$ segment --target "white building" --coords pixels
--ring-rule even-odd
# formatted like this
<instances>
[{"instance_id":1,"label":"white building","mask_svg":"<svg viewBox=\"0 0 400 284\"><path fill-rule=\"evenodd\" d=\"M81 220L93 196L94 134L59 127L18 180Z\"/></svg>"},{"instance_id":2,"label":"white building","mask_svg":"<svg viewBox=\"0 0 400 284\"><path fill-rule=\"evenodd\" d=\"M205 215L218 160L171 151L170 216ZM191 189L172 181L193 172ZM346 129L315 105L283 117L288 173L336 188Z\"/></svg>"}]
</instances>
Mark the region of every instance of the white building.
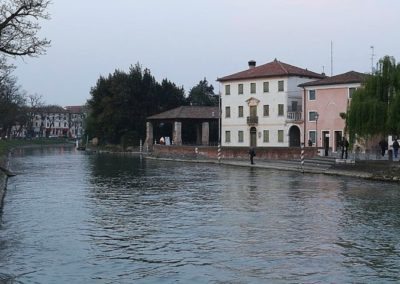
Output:
<instances>
[{"instance_id":1,"label":"white building","mask_svg":"<svg viewBox=\"0 0 400 284\"><path fill-rule=\"evenodd\" d=\"M217 79L222 84L221 105L221 146L244 147L296 147L300 146L303 128L302 97L302 89L297 85L314 80L324 78L324 75L313 72L275 60L271 62L256 67L256 61L249 61L249 69Z\"/></svg>"},{"instance_id":2,"label":"white building","mask_svg":"<svg viewBox=\"0 0 400 284\"><path fill-rule=\"evenodd\" d=\"M21 137L19 138L28 137L59 137L80 138L84 132L84 121L86 116L84 106L70 106L64 107L51 105L49 106L44 106L36 108L35 110L27 114L27 123L24 125L17 124L13 126L11 132L13 137Z\"/></svg>"}]
</instances>

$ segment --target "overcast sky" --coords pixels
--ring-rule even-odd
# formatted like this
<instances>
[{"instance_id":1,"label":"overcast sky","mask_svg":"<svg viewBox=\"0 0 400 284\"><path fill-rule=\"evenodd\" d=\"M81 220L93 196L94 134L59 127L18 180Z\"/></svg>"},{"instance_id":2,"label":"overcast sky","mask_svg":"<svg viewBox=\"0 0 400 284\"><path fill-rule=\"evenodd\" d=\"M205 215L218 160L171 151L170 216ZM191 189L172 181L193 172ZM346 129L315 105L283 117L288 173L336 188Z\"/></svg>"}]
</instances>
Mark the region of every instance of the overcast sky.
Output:
<instances>
[{"instance_id":1,"label":"overcast sky","mask_svg":"<svg viewBox=\"0 0 400 284\"><path fill-rule=\"evenodd\" d=\"M52 19L42 23L41 34L53 42L45 55L35 58L18 59L13 62L17 65L16 75L22 87L29 93L42 95L45 103L64 106L84 104L90 97L90 90L95 84L100 75L107 75L117 69L128 71L129 66L139 62L144 68L149 68L159 83L164 77L185 88L186 93L201 80L206 77L218 93L217 78L247 69L247 61L254 60L260 65L277 59L286 63L321 73L324 69L328 76L331 72L331 40L333 44L333 75L349 71L369 72L371 68L371 46L374 46L374 62L385 55L392 55L400 62L400 0L189 0L54 0L49 9Z\"/></svg>"}]
</instances>

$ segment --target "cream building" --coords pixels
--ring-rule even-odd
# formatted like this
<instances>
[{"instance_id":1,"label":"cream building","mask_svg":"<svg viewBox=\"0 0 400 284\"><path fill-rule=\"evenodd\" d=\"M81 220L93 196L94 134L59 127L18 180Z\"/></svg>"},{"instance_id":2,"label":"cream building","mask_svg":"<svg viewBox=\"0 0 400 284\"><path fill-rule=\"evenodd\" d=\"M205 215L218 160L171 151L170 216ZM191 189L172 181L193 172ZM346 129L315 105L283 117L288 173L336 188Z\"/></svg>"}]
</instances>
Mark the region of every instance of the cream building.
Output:
<instances>
[{"instance_id":1,"label":"cream building","mask_svg":"<svg viewBox=\"0 0 400 284\"><path fill-rule=\"evenodd\" d=\"M221 85L221 142L222 146L243 147L298 147L302 141L303 124L304 120L302 101L302 89L297 85L326 77L323 75L281 62L276 60L263 65L257 66L255 61L249 61L249 69L217 79Z\"/></svg>"}]
</instances>

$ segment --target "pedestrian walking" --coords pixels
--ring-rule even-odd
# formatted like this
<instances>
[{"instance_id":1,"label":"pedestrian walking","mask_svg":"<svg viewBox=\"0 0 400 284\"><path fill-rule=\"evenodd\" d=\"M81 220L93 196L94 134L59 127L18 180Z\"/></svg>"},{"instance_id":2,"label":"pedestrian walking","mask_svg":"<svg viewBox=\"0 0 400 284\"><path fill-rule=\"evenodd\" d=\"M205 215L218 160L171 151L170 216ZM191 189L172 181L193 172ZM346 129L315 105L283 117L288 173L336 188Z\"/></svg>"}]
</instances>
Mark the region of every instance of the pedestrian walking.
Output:
<instances>
[{"instance_id":1,"label":"pedestrian walking","mask_svg":"<svg viewBox=\"0 0 400 284\"><path fill-rule=\"evenodd\" d=\"M347 159L348 157L348 151L349 143L347 139L345 138L347 137L343 137L342 141L341 142L341 156L342 160L343 158Z\"/></svg>"},{"instance_id":2,"label":"pedestrian walking","mask_svg":"<svg viewBox=\"0 0 400 284\"><path fill-rule=\"evenodd\" d=\"M383 158L385 154L385 152L388 148L388 142L383 138L379 143L379 145L381 149L381 154Z\"/></svg>"},{"instance_id":3,"label":"pedestrian walking","mask_svg":"<svg viewBox=\"0 0 400 284\"><path fill-rule=\"evenodd\" d=\"M394 153L394 157L396 158L398 157L399 143L397 140L398 139L395 139L392 145Z\"/></svg>"},{"instance_id":4,"label":"pedestrian walking","mask_svg":"<svg viewBox=\"0 0 400 284\"><path fill-rule=\"evenodd\" d=\"M251 164L255 164L254 163L253 159L256 155L254 148L250 148L249 151L249 155Z\"/></svg>"}]
</instances>

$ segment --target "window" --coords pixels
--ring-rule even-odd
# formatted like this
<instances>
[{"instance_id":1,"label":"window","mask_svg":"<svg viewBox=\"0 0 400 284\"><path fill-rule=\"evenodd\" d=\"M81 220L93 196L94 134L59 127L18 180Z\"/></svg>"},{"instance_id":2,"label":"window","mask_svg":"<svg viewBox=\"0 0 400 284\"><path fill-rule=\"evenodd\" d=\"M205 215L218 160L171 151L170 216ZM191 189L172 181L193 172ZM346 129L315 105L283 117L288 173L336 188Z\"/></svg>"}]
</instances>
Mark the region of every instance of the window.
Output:
<instances>
[{"instance_id":1,"label":"window","mask_svg":"<svg viewBox=\"0 0 400 284\"><path fill-rule=\"evenodd\" d=\"M230 85L225 85L225 95L230 95Z\"/></svg>"},{"instance_id":2,"label":"window","mask_svg":"<svg viewBox=\"0 0 400 284\"><path fill-rule=\"evenodd\" d=\"M269 82L263 82L263 91L264 93L269 92Z\"/></svg>"},{"instance_id":3,"label":"window","mask_svg":"<svg viewBox=\"0 0 400 284\"><path fill-rule=\"evenodd\" d=\"M243 117L243 106L238 106L238 117Z\"/></svg>"},{"instance_id":4,"label":"window","mask_svg":"<svg viewBox=\"0 0 400 284\"><path fill-rule=\"evenodd\" d=\"M251 83L250 86L250 92L251 94L255 94L256 92L256 83Z\"/></svg>"},{"instance_id":5,"label":"window","mask_svg":"<svg viewBox=\"0 0 400 284\"><path fill-rule=\"evenodd\" d=\"M316 94L315 90L309 90L309 100L315 100L316 98Z\"/></svg>"},{"instance_id":6,"label":"window","mask_svg":"<svg viewBox=\"0 0 400 284\"><path fill-rule=\"evenodd\" d=\"M351 99L353 95L353 93L358 89L356 88L349 88L349 93L348 97Z\"/></svg>"},{"instance_id":7,"label":"window","mask_svg":"<svg viewBox=\"0 0 400 284\"><path fill-rule=\"evenodd\" d=\"M263 142L268 143L269 141L269 130L264 130L263 133Z\"/></svg>"},{"instance_id":8,"label":"window","mask_svg":"<svg viewBox=\"0 0 400 284\"><path fill-rule=\"evenodd\" d=\"M225 116L226 118L230 118L231 117L230 108L231 107L227 106L225 108Z\"/></svg>"},{"instance_id":9,"label":"window","mask_svg":"<svg viewBox=\"0 0 400 284\"><path fill-rule=\"evenodd\" d=\"M284 131L282 130L278 130L278 141L279 143L283 143L284 141Z\"/></svg>"},{"instance_id":10,"label":"window","mask_svg":"<svg viewBox=\"0 0 400 284\"><path fill-rule=\"evenodd\" d=\"M231 135L230 131L225 131L225 142L227 143L231 142Z\"/></svg>"},{"instance_id":11,"label":"window","mask_svg":"<svg viewBox=\"0 0 400 284\"><path fill-rule=\"evenodd\" d=\"M239 143L243 143L244 139L244 132L242 131L238 131L238 141Z\"/></svg>"},{"instance_id":12,"label":"window","mask_svg":"<svg viewBox=\"0 0 400 284\"><path fill-rule=\"evenodd\" d=\"M243 94L243 84L239 84L238 87L238 93L239 95Z\"/></svg>"},{"instance_id":13,"label":"window","mask_svg":"<svg viewBox=\"0 0 400 284\"><path fill-rule=\"evenodd\" d=\"M317 112L315 111L310 111L309 114L309 121L316 121L316 116Z\"/></svg>"},{"instance_id":14,"label":"window","mask_svg":"<svg viewBox=\"0 0 400 284\"><path fill-rule=\"evenodd\" d=\"M278 116L283 116L284 114L284 105L282 104L278 104Z\"/></svg>"},{"instance_id":15,"label":"window","mask_svg":"<svg viewBox=\"0 0 400 284\"><path fill-rule=\"evenodd\" d=\"M250 106L250 117L257 117L257 106Z\"/></svg>"},{"instance_id":16,"label":"window","mask_svg":"<svg viewBox=\"0 0 400 284\"><path fill-rule=\"evenodd\" d=\"M263 116L269 116L269 105L264 105L263 108Z\"/></svg>"},{"instance_id":17,"label":"window","mask_svg":"<svg viewBox=\"0 0 400 284\"><path fill-rule=\"evenodd\" d=\"M314 145L316 141L316 131L314 130L310 131L309 132L309 140L311 140Z\"/></svg>"},{"instance_id":18,"label":"window","mask_svg":"<svg viewBox=\"0 0 400 284\"><path fill-rule=\"evenodd\" d=\"M284 82L285 81L281 80L279 81L278 82L278 92L283 92L284 90Z\"/></svg>"}]
</instances>

